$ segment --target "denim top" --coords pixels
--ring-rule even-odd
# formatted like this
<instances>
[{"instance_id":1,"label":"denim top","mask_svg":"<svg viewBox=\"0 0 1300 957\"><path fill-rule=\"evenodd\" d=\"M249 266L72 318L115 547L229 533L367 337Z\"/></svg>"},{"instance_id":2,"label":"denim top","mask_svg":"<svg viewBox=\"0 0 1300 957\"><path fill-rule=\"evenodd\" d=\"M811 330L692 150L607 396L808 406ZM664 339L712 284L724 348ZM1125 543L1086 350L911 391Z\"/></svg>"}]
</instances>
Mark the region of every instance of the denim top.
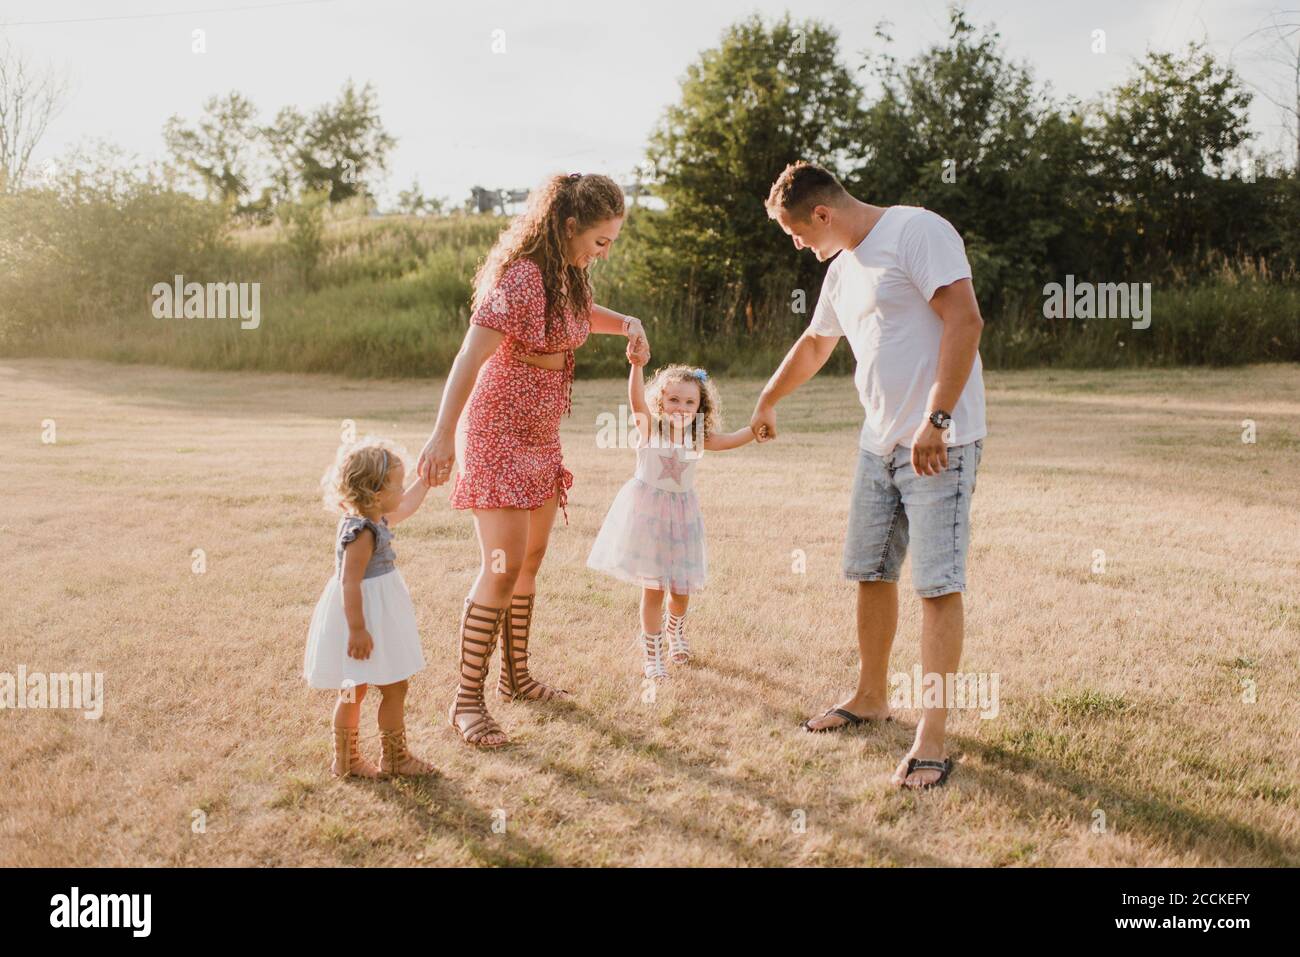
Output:
<instances>
[{"instance_id":1,"label":"denim top","mask_svg":"<svg viewBox=\"0 0 1300 957\"><path fill-rule=\"evenodd\" d=\"M395 555L392 545L393 533L382 516L378 523L360 516L344 515L339 522L336 539L336 577L341 577L345 546L354 540L363 528L369 527L375 535L375 548L363 575L364 579L375 578L393 571L395 567Z\"/></svg>"}]
</instances>

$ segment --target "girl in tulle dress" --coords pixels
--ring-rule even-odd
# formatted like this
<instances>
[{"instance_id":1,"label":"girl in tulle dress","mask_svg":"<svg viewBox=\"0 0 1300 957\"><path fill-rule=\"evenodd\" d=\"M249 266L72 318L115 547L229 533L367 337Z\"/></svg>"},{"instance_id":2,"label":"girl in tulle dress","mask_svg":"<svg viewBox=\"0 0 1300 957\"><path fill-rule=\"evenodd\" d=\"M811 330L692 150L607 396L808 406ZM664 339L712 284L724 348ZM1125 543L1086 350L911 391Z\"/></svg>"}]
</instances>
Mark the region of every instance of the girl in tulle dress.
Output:
<instances>
[{"instance_id":1,"label":"girl in tulle dress","mask_svg":"<svg viewBox=\"0 0 1300 957\"><path fill-rule=\"evenodd\" d=\"M704 450L719 451L741 447L756 438L750 428L720 434L721 412L717 388L705 370L677 364L658 370L647 387L643 380L644 357L638 353L630 355L629 401L638 430L636 473L618 492L597 535L587 562L589 567L642 587L640 641L644 676L657 681L668 677L664 662L666 631L668 658L675 664L686 664L693 657L684 631L690 596L704 586L707 575L706 545L699 502L694 486L696 468ZM669 595L666 613L664 607L665 591Z\"/></svg>"},{"instance_id":2,"label":"girl in tulle dress","mask_svg":"<svg viewBox=\"0 0 1300 957\"><path fill-rule=\"evenodd\" d=\"M405 468L398 448L383 440L368 438L342 447L322 480L326 507L342 513L335 535L335 572L319 598L310 623L303 664L304 678L312 688L339 689L334 708L334 776L369 778L436 773L433 766L409 753L405 739L404 708L408 677L425 667L414 609L403 578L396 567L391 527L419 510L429 486L419 477L404 486ZM370 685L378 686L381 696L378 715L382 754L378 768L358 751L358 732L361 704Z\"/></svg>"}]
</instances>

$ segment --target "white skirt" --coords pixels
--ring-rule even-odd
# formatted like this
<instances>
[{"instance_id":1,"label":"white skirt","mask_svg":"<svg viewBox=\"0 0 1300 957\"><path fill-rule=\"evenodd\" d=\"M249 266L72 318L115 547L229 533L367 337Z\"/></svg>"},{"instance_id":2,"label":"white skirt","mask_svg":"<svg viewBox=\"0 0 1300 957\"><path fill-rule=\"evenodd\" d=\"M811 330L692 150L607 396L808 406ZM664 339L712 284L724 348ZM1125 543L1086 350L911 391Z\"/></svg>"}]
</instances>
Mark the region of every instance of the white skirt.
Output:
<instances>
[{"instance_id":1,"label":"white skirt","mask_svg":"<svg viewBox=\"0 0 1300 957\"><path fill-rule=\"evenodd\" d=\"M659 489L633 477L617 493L593 544L587 562L588 567L640 586L687 595L702 590L707 578L707 552L699 500L694 489L676 492Z\"/></svg>"},{"instance_id":2,"label":"white skirt","mask_svg":"<svg viewBox=\"0 0 1300 957\"><path fill-rule=\"evenodd\" d=\"M326 585L312 615L303 664L303 675L312 688L334 689L363 684L389 684L404 680L425 667L414 609L401 572L395 569L385 574L362 580L361 587L365 625L374 642L370 657L362 661L347 655L349 630L344 611L342 586L337 574Z\"/></svg>"}]
</instances>

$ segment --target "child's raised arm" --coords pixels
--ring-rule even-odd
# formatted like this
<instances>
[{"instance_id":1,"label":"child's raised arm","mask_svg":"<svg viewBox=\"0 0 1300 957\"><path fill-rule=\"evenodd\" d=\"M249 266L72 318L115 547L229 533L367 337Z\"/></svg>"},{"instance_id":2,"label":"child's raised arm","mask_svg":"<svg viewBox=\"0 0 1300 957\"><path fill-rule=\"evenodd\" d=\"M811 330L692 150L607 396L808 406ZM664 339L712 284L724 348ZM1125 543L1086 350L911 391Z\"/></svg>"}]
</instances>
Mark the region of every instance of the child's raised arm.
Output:
<instances>
[{"instance_id":1,"label":"child's raised arm","mask_svg":"<svg viewBox=\"0 0 1300 957\"><path fill-rule=\"evenodd\" d=\"M429 489L429 485L417 474L415 478L405 489L399 505L394 511L386 513L384 517L390 525L397 524L414 514L420 507Z\"/></svg>"},{"instance_id":2,"label":"child's raised arm","mask_svg":"<svg viewBox=\"0 0 1300 957\"><path fill-rule=\"evenodd\" d=\"M748 426L734 432L710 435L704 442L704 448L709 451L722 451L737 448L755 440L755 435L752 428Z\"/></svg>"},{"instance_id":3,"label":"child's raised arm","mask_svg":"<svg viewBox=\"0 0 1300 957\"><path fill-rule=\"evenodd\" d=\"M650 437L650 411L645 398L643 368L644 362L638 363L633 359L630 370L628 384L628 396L630 408L643 443L648 442Z\"/></svg>"}]
</instances>

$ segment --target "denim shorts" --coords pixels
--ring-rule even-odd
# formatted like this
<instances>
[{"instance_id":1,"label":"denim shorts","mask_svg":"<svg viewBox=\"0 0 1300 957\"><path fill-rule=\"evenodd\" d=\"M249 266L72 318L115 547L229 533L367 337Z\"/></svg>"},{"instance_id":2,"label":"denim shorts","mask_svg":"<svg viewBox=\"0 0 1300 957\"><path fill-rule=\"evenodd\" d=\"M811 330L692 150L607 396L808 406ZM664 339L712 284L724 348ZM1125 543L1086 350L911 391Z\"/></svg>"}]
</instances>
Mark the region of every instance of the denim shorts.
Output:
<instances>
[{"instance_id":1,"label":"denim shorts","mask_svg":"<svg viewBox=\"0 0 1300 957\"><path fill-rule=\"evenodd\" d=\"M912 584L921 597L935 597L965 590L965 564L970 535L970 505L983 443L983 439L948 449L948 467L938 475L918 476L910 465L911 448L898 445L888 457L860 449L853 487L843 562L843 574L848 580L897 582L910 540L912 555Z\"/></svg>"}]
</instances>

